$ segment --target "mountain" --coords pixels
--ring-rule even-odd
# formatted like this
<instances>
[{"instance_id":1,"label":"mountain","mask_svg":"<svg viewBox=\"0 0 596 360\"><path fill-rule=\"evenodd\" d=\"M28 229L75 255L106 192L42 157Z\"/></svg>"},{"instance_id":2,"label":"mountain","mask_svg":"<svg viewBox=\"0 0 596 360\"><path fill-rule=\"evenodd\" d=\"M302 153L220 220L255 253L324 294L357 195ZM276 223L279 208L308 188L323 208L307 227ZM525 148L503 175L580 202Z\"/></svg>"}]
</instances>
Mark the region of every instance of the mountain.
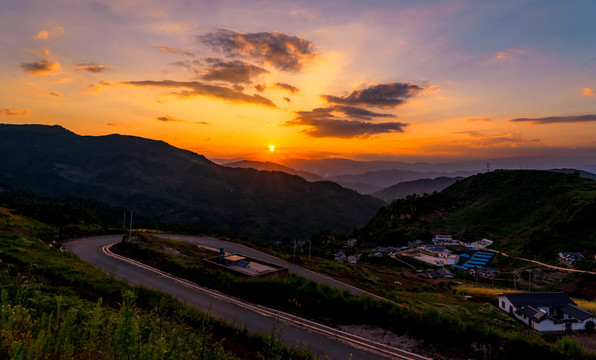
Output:
<instances>
[{"instance_id":1,"label":"mountain","mask_svg":"<svg viewBox=\"0 0 596 360\"><path fill-rule=\"evenodd\" d=\"M560 169L551 169L550 171L563 173L568 174L572 174L576 173L580 176L588 179L595 180L596 180L596 174L589 172L581 170L566 168L562 168Z\"/></svg>"},{"instance_id":2,"label":"mountain","mask_svg":"<svg viewBox=\"0 0 596 360\"><path fill-rule=\"evenodd\" d=\"M315 229L338 228L346 224L356 226L363 225L383 205L381 200L355 192L328 181L309 182L299 177L281 172L259 171L253 169L231 168L218 165L195 153L170 146L164 142L124 135L90 136L79 136L59 126L29 125L0 125L0 180L5 179L0 187L10 190L12 184L16 183L38 194L51 197L92 199L109 205L130 208L137 214L158 220L185 224L209 226L230 231L240 235L273 239L281 236L308 237Z\"/></svg>"},{"instance_id":3,"label":"mountain","mask_svg":"<svg viewBox=\"0 0 596 360\"><path fill-rule=\"evenodd\" d=\"M311 182L318 181L322 181L327 180L322 177L318 175L308 172L295 170L291 168L278 164L271 162L264 162L256 161L243 160L229 163L222 164L227 167L240 168L251 168L263 171L279 171L287 173L292 175L296 175L301 177Z\"/></svg>"},{"instance_id":4,"label":"mountain","mask_svg":"<svg viewBox=\"0 0 596 360\"><path fill-rule=\"evenodd\" d=\"M464 177L438 177L433 179L424 179L402 182L371 194L372 195L383 200L388 203L394 200L404 198L409 195L414 194L418 195L429 194L441 191L457 181L464 179Z\"/></svg>"},{"instance_id":5,"label":"mountain","mask_svg":"<svg viewBox=\"0 0 596 360\"><path fill-rule=\"evenodd\" d=\"M498 170L475 175L457 182L438 193L420 197L410 197L396 201L381 209L361 231L363 238L373 242L400 244L416 239L427 241L435 234L449 234L460 240L474 240L485 238L496 240L495 247L517 254L533 258L552 258L559 250L596 252L596 229L593 224L596 213L596 182L576 175L537 170Z\"/></svg>"},{"instance_id":6,"label":"mountain","mask_svg":"<svg viewBox=\"0 0 596 360\"><path fill-rule=\"evenodd\" d=\"M430 179L440 177L466 177L478 173L478 171L468 171L440 172L434 171L422 172L410 170L396 169L390 170L380 170L357 175L343 175L330 177L329 180L333 181L343 186L356 190L363 194L369 194L374 193L398 183L422 179Z\"/></svg>"}]
</instances>

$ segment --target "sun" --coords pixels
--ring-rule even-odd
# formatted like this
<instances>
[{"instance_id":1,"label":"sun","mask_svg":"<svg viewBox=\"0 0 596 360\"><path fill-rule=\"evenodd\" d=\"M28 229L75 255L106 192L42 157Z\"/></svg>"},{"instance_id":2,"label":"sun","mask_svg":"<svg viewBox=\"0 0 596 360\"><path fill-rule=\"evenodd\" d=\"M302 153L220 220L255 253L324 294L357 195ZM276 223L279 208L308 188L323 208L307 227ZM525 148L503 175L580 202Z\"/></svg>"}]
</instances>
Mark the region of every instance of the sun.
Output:
<instances>
[{"instance_id":1,"label":"sun","mask_svg":"<svg viewBox=\"0 0 596 360\"><path fill-rule=\"evenodd\" d=\"M269 151L272 152L274 152L275 148L275 146L274 145L270 145L269 147Z\"/></svg>"}]
</instances>

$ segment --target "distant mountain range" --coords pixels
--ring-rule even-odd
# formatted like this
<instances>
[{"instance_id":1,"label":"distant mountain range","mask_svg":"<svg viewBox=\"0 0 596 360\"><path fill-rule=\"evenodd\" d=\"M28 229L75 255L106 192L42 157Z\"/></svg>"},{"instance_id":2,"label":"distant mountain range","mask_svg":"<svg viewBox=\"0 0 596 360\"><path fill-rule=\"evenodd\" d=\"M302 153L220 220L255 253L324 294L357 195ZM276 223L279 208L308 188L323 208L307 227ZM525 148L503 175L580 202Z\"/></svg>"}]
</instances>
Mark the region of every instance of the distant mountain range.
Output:
<instances>
[{"instance_id":1,"label":"distant mountain range","mask_svg":"<svg viewBox=\"0 0 596 360\"><path fill-rule=\"evenodd\" d=\"M15 183L38 194L59 198L73 197L96 200L109 205L124 207L154 219L178 223L204 225L232 231L239 235L272 239L287 235L307 238L315 229L338 228L344 225L361 226L383 205L381 200L355 192L328 181L309 182L300 177L277 171L259 171L251 169L220 166L195 153L179 149L162 142L137 137L117 135L99 136L79 136L59 126L27 125L0 125L0 182L0 187L9 192Z\"/></svg>"},{"instance_id":2,"label":"distant mountain range","mask_svg":"<svg viewBox=\"0 0 596 360\"><path fill-rule=\"evenodd\" d=\"M264 171L279 171L287 173L293 175L299 176L310 182L319 181L323 181L328 180L318 175L304 171L299 171L276 163L270 162L251 161L247 160L238 161L229 163L222 164L225 166L236 168L251 168Z\"/></svg>"},{"instance_id":3,"label":"distant mountain range","mask_svg":"<svg viewBox=\"0 0 596 360\"><path fill-rule=\"evenodd\" d=\"M402 182L371 194L371 195L381 199L388 203L392 202L393 200L406 198L409 195L415 194L416 195L431 194L435 192L440 192L457 181L464 179L464 177L439 177L432 179L424 179Z\"/></svg>"}]
</instances>

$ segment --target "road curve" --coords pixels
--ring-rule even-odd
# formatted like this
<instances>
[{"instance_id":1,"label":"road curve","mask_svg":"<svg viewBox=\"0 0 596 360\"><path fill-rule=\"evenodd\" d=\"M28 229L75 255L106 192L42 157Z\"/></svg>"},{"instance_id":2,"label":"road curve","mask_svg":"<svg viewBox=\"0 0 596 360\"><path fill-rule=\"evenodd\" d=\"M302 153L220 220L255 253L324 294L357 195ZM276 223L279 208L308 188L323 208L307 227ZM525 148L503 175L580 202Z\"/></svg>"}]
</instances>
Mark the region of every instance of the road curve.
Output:
<instances>
[{"instance_id":1,"label":"road curve","mask_svg":"<svg viewBox=\"0 0 596 360\"><path fill-rule=\"evenodd\" d=\"M287 324L283 331L282 338L285 343L291 346L297 343L304 343L314 352L322 356L327 356L331 359L346 360L351 358L355 360L400 359L422 360L427 358L355 337L329 328L282 313L278 313L264 307L254 306L213 291L202 288L185 280L175 278L160 271L122 257L110 256L101 249L122 239L122 235L110 235L75 240L66 245L66 249L114 276L127 281L133 285L140 285L168 293L184 303L210 313L214 317L223 319L240 327L246 326L248 330L268 335L275 325L278 316Z\"/></svg>"},{"instance_id":2,"label":"road curve","mask_svg":"<svg viewBox=\"0 0 596 360\"><path fill-rule=\"evenodd\" d=\"M366 294L372 297L381 298L378 296L348 284L339 281L319 273L317 273L270 255L240 244L212 237L169 234L150 234L162 238L186 242L215 249L223 248L226 252L235 253L265 261L288 268L289 272L308 278L322 284L326 284L332 287L335 287L341 290L347 290L354 295L359 295Z\"/></svg>"}]
</instances>

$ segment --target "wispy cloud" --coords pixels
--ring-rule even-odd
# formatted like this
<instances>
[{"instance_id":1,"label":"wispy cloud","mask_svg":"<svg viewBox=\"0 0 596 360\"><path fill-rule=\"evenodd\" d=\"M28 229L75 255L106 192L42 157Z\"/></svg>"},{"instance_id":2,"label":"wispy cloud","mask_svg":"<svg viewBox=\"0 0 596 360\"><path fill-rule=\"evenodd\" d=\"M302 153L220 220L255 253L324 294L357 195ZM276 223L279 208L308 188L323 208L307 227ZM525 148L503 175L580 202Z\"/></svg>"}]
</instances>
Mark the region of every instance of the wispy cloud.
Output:
<instances>
[{"instance_id":1,"label":"wispy cloud","mask_svg":"<svg viewBox=\"0 0 596 360\"><path fill-rule=\"evenodd\" d=\"M98 84L90 84L82 93L90 94L92 93L96 93L100 92L101 89L105 87L113 86L116 84L106 81L102 81Z\"/></svg>"},{"instance_id":2,"label":"wispy cloud","mask_svg":"<svg viewBox=\"0 0 596 360\"><path fill-rule=\"evenodd\" d=\"M374 123L366 120L372 120L376 118L381 118L394 117L394 115L388 114L376 113L362 108L337 105L332 107L318 108L311 111L299 111L296 118L285 123L286 126L309 126L310 128L302 132L305 134L314 137L335 137L342 138L367 137L376 134L396 132L403 132L403 128L408 124L397 122Z\"/></svg>"},{"instance_id":3,"label":"wispy cloud","mask_svg":"<svg viewBox=\"0 0 596 360\"><path fill-rule=\"evenodd\" d=\"M466 118L465 121L468 122L489 122L492 120L489 118Z\"/></svg>"},{"instance_id":4,"label":"wispy cloud","mask_svg":"<svg viewBox=\"0 0 596 360\"><path fill-rule=\"evenodd\" d=\"M372 86L359 90L354 90L347 96L341 97L330 95L321 95L325 100L330 103L349 105L376 106L383 107L396 107L402 104L409 98L423 91L424 89L416 85L405 83L392 82L387 84L380 84Z\"/></svg>"},{"instance_id":5,"label":"wispy cloud","mask_svg":"<svg viewBox=\"0 0 596 360\"><path fill-rule=\"evenodd\" d=\"M20 116L29 115L31 110L27 109L9 108L5 108L0 110L0 116Z\"/></svg>"},{"instance_id":6,"label":"wispy cloud","mask_svg":"<svg viewBox=\"0 0 596 360\"><path fill-rule=\"evenodd\" d=\"M280 70L294 72L299 72L306 63L313 59L316 55L312 42L298 37L278 32L241 33L228 30L220 30L198 36L199 42L205 44L230 56L238 56L249 59L262 62L263 64L270 65Z\"/></svg>"},{"instance_id":7,"label":"wispy cloud","mask_svg":"<svg viewBox=\"0 0 596 360\"><path fill-rule=\"evenodd\" d=\"M37 62L31 63L21 63L21 67L24 71L29 73L33 75L48 75L55 74L59 71L61 66L58 62L54 62L45 60L42 60Z\"/></svg>"},{"instance_id":8,"label":"wispy cloud","mask_svg":"<svg viewBox=\"0 0 596 360\"><path fill-rule=\"evenodd\" d=\"M542 124L565 123L590 122L596 121L596 115L580 115L576 116L560 116L554 117L532 118L519 118L508 120L511 122L528 122L534 124Z\"/></svg>"},{"instance_id":9,"label":"wispy cloud","mask_svg":"<svg viewBox=\"0 0 596 360\"><path fill-rule=\"evenodd\" d=\"M596 94L596 90L589 88L583 88L581 92L582 97L583 96L590 97Z\"/></svg>"},{"instance_id":10,"label":"wispy cloud","mask_svg":"<svg viewBox=\"0 0 596 360\"><path fill-rule=\"evenodd\" d=\"M169 80L155 81L148 80L144 81L124 81L119 83L139 87L143 87L178 88L184 88L188 90L176 91L169 94L182 98L186 98L198 96L203 96L239 103L246 103L266 106L271 107L276 107L272 101L260 95L249 95L235 89L222 86L210 85L195 81L186 82Z\"/></svg>"},{"instance_id":11,"label":"wispy cloud","mask_svg":"<svg viewBox=\"0 0 596 360\"><path fill-rule=\"evenodd\" d=\"M239 60L231 61L222 61L221 59L209 58L205 60L210 64L208 69L202 74L201 79L211 81L215 80L224 81L232 83L251 83L251 79L262 74L270 73L269 71L263 68Z\"/></svg>"},{"instance_id":12,"label":"wispy cloud","mask_svg":"<svg viewBox=\"0 0 596 360\"><path fill-rule=\"evenodd\" d=\"M77 65L77 71L86 71L94 73L99 73L104 71L108 69L103 65L98 64L94 63L83 63Z\"/></svg>"},{"instance_id":13,"label":"wispy cloud","mask_svg":"<svg viewBox=\"0 0 596 360\"><path fill-rule=\"evenodd\" d=\"M54 92L50 92L49 95L60 98L61 97L64 95L62 93Z\"/></svg>"},{"instance_id":14,"label":"wispy cloud","mask_svg":"<svg viewBox=\"0 0 596 360\"><path fill-rule=\"evenodd\" d=\"M158 116L156 119L162 122L179 122L197 124L203 125L207 125L210 123L204 122L196 122L183 120L169 115L161 115L163 116Z\"/></svg>"},{"instance_id":15,"label":"wispy cloud","mask_svg":"<svg viewBox=\"0 0 596 360\"><path fill-rule=\"evenodd\" d=\"M156 46L156 48L162 51L172 53L181 55L190 56L194 57L195 56L192 52L180 49L173 48L165 46L159 45L161 46Z\"/></svg>"},{"instance_id":16,"label":"wispy cloud","mask_svg":"<svg viewBox=\"0 0 596 360\"><path fill-rule=\"evenodd\" d=\"M277 82L274 86L275 87L280 89L285 90L293 94L298 92L301 90L296 87L286 83Z\"/></svg>"},{"instance_id":17,"label":"wispy cloud","mask_svg":"<svg viewBox=\"0 0 596 360\"><path fill-rule=\"evenodd\" d=\"M33 38L37 40L47 40L54 36L58 34L64 34L65 32L64 28L62 27L54 27L51 31L45 30L45 29L38 32Z\"/></svg>"}]
</instances>

